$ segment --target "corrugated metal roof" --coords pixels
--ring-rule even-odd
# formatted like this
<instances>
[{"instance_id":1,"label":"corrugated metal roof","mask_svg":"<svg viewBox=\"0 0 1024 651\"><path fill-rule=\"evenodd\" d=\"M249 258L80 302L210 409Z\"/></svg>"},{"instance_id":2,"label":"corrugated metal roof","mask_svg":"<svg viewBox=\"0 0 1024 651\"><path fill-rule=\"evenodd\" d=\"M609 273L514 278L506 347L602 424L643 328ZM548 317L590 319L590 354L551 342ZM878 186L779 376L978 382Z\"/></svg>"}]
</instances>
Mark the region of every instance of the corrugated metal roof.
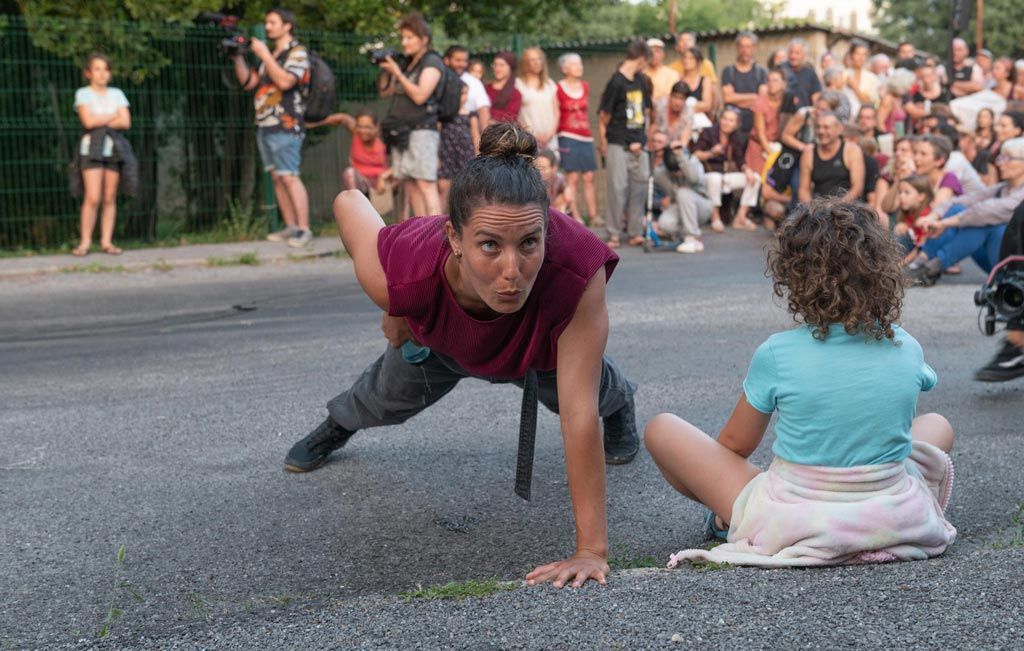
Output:
<instances>
[{"instance_id":1,"label":"corrugated metal roof","mask_svg":"<svg viewBox=\"0 0 1024 651\"><path fill-rule=\"evenodd\" d=\"M772 25L747 29L709 30L696 32L698 41L734 37L744 31L749 31L758 35L816 31L851 38L858 38L867 42L893 50L897 49L897 44L879 37L826 26L815 23L806 22ZM637 39L659 38L667 43L675 43L676 37L672 33L663 34L639 34L613 38L569 41L542 41L541 46L547 49L561 50L582 49L622 49L630 42ZM476 53L485 54L497 52L500 48L485 48L474 51ZM527 36L523 43L532 43Z\"/></svg>"}]
</instances>

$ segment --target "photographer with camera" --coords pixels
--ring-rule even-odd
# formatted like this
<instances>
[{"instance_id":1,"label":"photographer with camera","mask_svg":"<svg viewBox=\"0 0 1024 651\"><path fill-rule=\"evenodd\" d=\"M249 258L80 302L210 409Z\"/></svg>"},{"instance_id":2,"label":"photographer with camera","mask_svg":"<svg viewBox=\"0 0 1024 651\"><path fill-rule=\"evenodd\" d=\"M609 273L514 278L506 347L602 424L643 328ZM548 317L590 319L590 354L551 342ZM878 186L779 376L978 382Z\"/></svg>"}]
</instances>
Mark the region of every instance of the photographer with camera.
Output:
<instances>
[{"instance_id":1,"label":"photographer with camera","mask_svg":"<svg viewBox=\"0 0 1024 651\"><path fill-rule=\"evenodd\" d=\"M371 62L379 65L382 73L379 83L380 97L394 97L388 114L382 123L382 137L391 155L394 177L402 182L404 191L415 216L436 215L442 212L438 187L438 173L440 134L438 130L438 99L435 95L444 71L444 63L441 57L431 49L432 31L421 13L415 12L403 18L398 24L404 57L388 50L371 52Z\"/></svg>"},{"instance_id":2,"label":"photographer with camera","mask_svg":"<svg viewBox=\"0 0 1024 651\"><path fill-rule=\"evenodd\" d=\"M266 13L264 26L268 39L274 42L273 53L264 42L256 38L249 39L249 49L261 62L256 71L249 67L241 50L235 51L231 56L238 81L246 91L255 91L254 102L257 130L257 145L266 170L271 173L277 202L285 229L268 235L267 239L274 242L287 241L288 246L297 248L307 246L313 237L309 227L309 212L307 191L299 175L300 171L302 144L305 137L305 106L301 88L311 80L308 50L294 38L295 17L290 11L275 7Z\"/></svg>"}]
</instances>

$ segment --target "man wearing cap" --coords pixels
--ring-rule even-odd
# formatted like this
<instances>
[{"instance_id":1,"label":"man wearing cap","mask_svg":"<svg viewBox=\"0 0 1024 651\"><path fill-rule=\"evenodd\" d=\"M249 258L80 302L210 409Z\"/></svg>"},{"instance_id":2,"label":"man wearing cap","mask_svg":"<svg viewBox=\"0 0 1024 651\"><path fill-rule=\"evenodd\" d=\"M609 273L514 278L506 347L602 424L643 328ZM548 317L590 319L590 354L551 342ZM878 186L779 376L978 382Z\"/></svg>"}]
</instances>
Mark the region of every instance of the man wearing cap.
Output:
<instances>
[{"instance_id":1,"label":"man wearing cap","mask_svg":"<svg viewBox=\"0 0 1024 651\"><path fill-rule=\"evenodd\" d=\"M651 52L651 59L644 74L652 81L652 101L657 102L661 99L669 97L673 85L680 81L680 74L668 66L664 65L665 53L665 43L659 38L649 38L646 43Z\"/></svg>"}]
</instances>

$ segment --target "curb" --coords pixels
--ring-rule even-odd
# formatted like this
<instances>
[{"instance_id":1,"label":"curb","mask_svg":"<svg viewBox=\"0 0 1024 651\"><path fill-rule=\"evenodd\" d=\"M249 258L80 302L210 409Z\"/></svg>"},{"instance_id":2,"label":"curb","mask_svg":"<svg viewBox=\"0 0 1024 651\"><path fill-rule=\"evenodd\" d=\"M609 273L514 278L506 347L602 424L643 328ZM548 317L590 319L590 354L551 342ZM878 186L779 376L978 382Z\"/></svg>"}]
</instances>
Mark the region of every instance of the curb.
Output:
<instances>
[{"instance_id":1,"label":"curb","mask_svg":"<svg viewBox=\"0 0 1024 651\"><path fill-rule=\"evenodd\" d=\"M67 265L50 264L31 267L23 269L6 270L0 269L0 281L21 279L37 276L77 273L129 273L163 269L167 271L180 268L198 268L202 267L215 268L223 266L254 266L284 262L300 262L333 257L345 251L340 244L336 248L316 251L304 251L298 250L282 255L277 254L266 257L260 256L258 251L242 251L229 253L226 258L227 262L222 265L210 264L210 260L220 256L212 256L200 258L184 258L168 260L163 257L153 260L119 263L116 257L108 258L109 262L79 262ZM256 265L237 261L240 256L252 255L257 260Z\"/></svg>"}]
</instances>

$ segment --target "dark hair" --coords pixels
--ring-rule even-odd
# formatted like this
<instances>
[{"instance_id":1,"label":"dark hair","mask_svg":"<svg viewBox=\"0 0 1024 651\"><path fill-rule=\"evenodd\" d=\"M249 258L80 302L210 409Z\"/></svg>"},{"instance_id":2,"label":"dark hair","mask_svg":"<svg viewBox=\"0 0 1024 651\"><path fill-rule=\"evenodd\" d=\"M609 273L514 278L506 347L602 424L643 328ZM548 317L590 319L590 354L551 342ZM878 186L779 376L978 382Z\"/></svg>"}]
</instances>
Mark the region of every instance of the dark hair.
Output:
<instances>
[{"instance_id":1,"label":"dark hair","mask_svg":"<svg viewBox=\"0 0 1024 651\"><path fill-rule=\"evenodd\" d=\"M460 53L464 53L468 54L469 50L464 46L457 44L453 44L446 49L444 53L444 57L448 58L455 54Z\"/></svg>"},{"instance_id":2,"label":"dark hair","mask_svg":"<svg viewBox=\"0 0 1024 651\"><path fill-rule=\"evenodd\" d=\"M923 175L913 175L901 179L897 182L897 186L901 183L906 183L916 191L925 197L924 205L930 205L934 199L934 189L928 177Z\"/></svg>"},{"instance_id":3,"label":"dark hair","mask_svg":"<svg viewBox=\"0 0 1024 651\"><path fill-rule=\"evenodd\" d=\"M558 168L558 159L554 152L549 149L543 149L538 152L536 158L543 158L547 160L553 168Z\"/></svg>"},{"instance_id":4,"label":"dark hair","mask_svg":"<svg viewBox=\"0 0 1024 651\"><path fill-rule=\"evenodd\" d=\"M1024 131L1024 112L1018 111L1005 111L1001 116L1006 116L1010 118L1016 128Z\"/></svg>"},{"instance_id":5,"label":"dark hair","mask_svg":"<svg viewBox=\"0 0 1024 651\"><path fill-rule=\"evenodd\" d=\"M689 97L690 90L689 86L683 81L679 81L672 85L670 92L670 96L675 95L686 97Z\"/></svg>"},{"instance_id":6,"label":"dark hair","mask_svg":"<svg viewBox=\"0 0 1024 651\"><path fill-rule=\"evenodd\" d=\"M951 141L945 135L926 134L918 138L917 143L924 143L931 146L934 160L938 160L947 161L953 149Z\"/></svg>"},{"instance_id":7,"label":"dark hair","mask_svg":"<svg viewBox=\"0 0 1024 651\"><path fill-rule=\"evenodd\" d=\"M369 117L372 121L375 126L379 125L379 120L374 112L369 109L364 107L357 110L353 115L353 119L357 120L362 117Z\"/></svg>"},{"instance_id":8,"label":"dark hair","mask_svg":"<svg viewBox=\"0 0 1024 651\"><path fill-rule=\"evenodd\" d=\"M855 38L851 42L849 49L849 53L852 54L859 49L866 49L870 54L870 47L867 42L860 39Z\"/></svg>"},{"instance_id":9,"label":"dark hair","mask_svg":"<svg viewBox=\"0 0 1024 651\"><path fill-rule=\"evenodd\" d=\"M876 340L895 338L893 326L900 317L904 290L901 268L902 255L896 242L880 224L873 210L863 202L843 202L837 199L825 198L797 205L779 228L773 246L768 255L767 273L773 281L773 294L787 300L787 306L795 321L802 321L813 328L814 339L825 340L831 324L840 324L848 335L859 333Z\"/></svg>"},{"instance_id":10,"label":"dark hair","mask_svg":"<svg viewBox=\"0 0 1024 651\"><path fill-rule=\"evenodd\" d=\"M294 32L296 25L296 21L294 13L292 11L279 7L273 7L266 12L266 15L275 14L279 17L284 24L290 25L290 31Z\"/></svg>"},{"instance_id":11,"label":"dark hair","mask_svg":"<svg viewBox=\"0 0 1024 651\"><path fill-rule=\"evenodd\" d=\"M650 60L651 55L651 50L644 40L637 39L629 42L626 49L626 60L633 60L642 58Z\"/></svg>"},{"instance_id":12,"label":"dark hair","mask_svg":"<svg viewBox=\"0 0 1024 651\"><path fill-rule=\"evenodd\" d=\"M87 56L84 63L83 72L88 72L93 61L100 60L106 63L108 70L112 70L112 66L110 58L105 54L98 51L94 51Z\"/></svg>"},{"instance_id":13,"label":"dark hair","mask_svg":"<svg viewBox=\"0 0 1024 651\"><path fill-rule=\"evenodd\" d=\"M398 31L407 30L411 32L419 38L425 38L429 45L432 41L432 33L430 27L422 13L417 11L404 16L397 24Z\"/></svg>"},{"instance_id":14,"label":"dark hair","mask_svg":"<svg viewBox=\"0 0 1024 651\"><path fill-rule=\"evenodd\" d=\"M685 50L685 52L690 53L695 58L697 63L700 64L703 62L704 58L702 51L699 47L695 46Z\"/></svg>"},{"instance_id":15,"label":"dark hair","mask_svg":"<svg viewBox=\"0 0 1024 651\"><path fill-rule=\"evenodd\" d=\"M463 229L469 222L475 210L484 205L538 206L542 211L546 227L548 216L549 199L547 191L533 162L538 154L537 140L528 132L511 122L496 122L485 129L480 140L480 154L470 161L453 179L448 198L449 219L456 233L461 235Z\"/></svg>"}]
</instances>

